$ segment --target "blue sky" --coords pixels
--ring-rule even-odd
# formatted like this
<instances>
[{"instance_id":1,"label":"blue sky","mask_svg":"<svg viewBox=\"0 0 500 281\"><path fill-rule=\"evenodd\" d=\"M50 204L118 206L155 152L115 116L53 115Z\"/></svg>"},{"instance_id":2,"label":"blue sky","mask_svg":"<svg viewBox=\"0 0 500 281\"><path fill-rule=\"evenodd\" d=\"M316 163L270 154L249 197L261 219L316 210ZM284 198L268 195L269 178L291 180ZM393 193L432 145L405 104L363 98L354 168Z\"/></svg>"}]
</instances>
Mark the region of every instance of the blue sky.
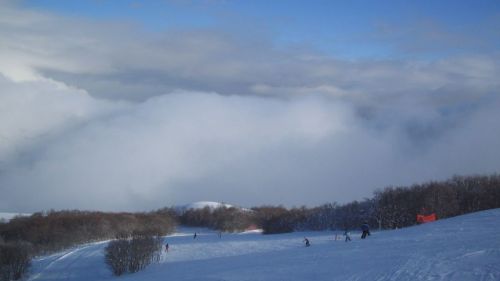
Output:
<instances>
[{"instance_id":1,"label":"blue sky","mask_svg":"<svg viewBox=\"0 0 500 281\"><path fill-rule=\"evenodd\" d=\"M159 32L170 29L212 29L226 32L259 34L271 38L276 47L285 47L312 48L332 56L351 59L368 58L399 58L408 56L428 58L474 52L489 52L498 49L500 39L488 30L497 28L500 24L500 2L495 0L459 1L448 0L444 1L425 0L421 1L360 1L327 1L322 0L308 1L285 0L269 1L209 1L60 1L56 0L42 1L27 0L23 3L27 7L51 11L71 17L81 17L109 21L126 21L138 24L151 31ZM440 40L450 40L450 42L433 42L436 30L440 32ZM478 45L467 41L485 41L489 43ZM413 39L419 43L413 44Z\"/></svg>"}]
</instances>

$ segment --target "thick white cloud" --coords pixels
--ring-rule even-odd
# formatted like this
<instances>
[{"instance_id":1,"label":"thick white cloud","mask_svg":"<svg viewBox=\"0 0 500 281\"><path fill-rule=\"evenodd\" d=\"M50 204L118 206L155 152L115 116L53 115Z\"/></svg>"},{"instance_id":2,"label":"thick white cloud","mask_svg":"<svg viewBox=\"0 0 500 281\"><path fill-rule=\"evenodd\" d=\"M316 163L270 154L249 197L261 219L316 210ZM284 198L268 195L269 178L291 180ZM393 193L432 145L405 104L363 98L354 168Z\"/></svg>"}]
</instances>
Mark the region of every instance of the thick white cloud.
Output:
<instances>
[{"instance_id":1,"label":"thick white cloud","mask_svg":"<svg viewBox=\"0 0 500 281\"><path fill-rule=\"evenodd\" d=\"M75 130L59 136L41 149L37 148L32 151L36 156L31 162L8 167L1 179L2 186L11 187L9 194L10 201L27 208L35 202L63 207L74 206L83 207L127 208L131 202L138 200L154 201L156 207L160 203L174 203L176 193L186 194L192 191L176 190L176 184L194 184L192 194L212 192L211 183L199 180L231 173L231 167L259 164L261 158L273 151L291 152L295 149L307 149L312 148L329 136L344 132L347 114L343 108L332 105L325 105L317 100L306 100L287 102L259 98L225 97L216 94L200 93L176 93L153 98L110 117L96 119ZM225 187L227 192L235 193L244 192L239 186ZM245 163L256 156L260 159ZM254 174L254 166L247 174ZM215 192L212 196L224 196Z\"/></svg>"},{"instance_id":2,"label":"thick white cloud","mask_svg":"<svg viewBox=\"0 0 500 281\"><path fill-rule=\"evenodd\" d=\"M47 206L58 208L92 208L118 210L145 209L182 202L206 199L227 201L250 205L264 203L317 204L330 200L346 201L369 196L374 188L392 184L408 184L425 179L436 179L459 173L492 173L498 170L500 155L492 148L498 145L500 126L497 121L500 115L494 106L470 118L459 128L452 130L424 147L416 147L399 129L379 131L365 128L362 122L348 106L322 98L308 98L285 101L255 97L226 97L211 93L187 93L183 92L156 97L142 103L120 110L105 118L96 118L73 130L65 132L42 146L29 150L30 159L7 165L0 180L4 195L0 203L9 208L29 209Z\"/></svg>"},{"instance_id":3,"label":"thick white cloud","mask_svg":"<svg viewBox=\"0 0 500 281\"><path fill-rule=\"evenodd\" d=\"M91 97L84 91L69 87L62 83L47 79L40 79L32 81L15 82L0 75L0 160L6 161L10 158L19 156L18 154L29 147L55 137L91 119L105 115L123 106L124 103L113 103L106 101L100 101Z\"/></svg>"},{"instance_id":4,"label":"thick white cloud","mask_svg":"<svg viewBox=\"0 0 500 281\"><path fill-rule=\"evenodd\" d=\"M492 173L500 170L500 129L499 92L500 60L495 54L467 55L424 61L407 60L343 61L306 51L276 50L267 40L211 30L172 31L148 34L128 24L69 19L54 15L20 9L13 5L2 5L0 9L0 195L0 210L29 211L51 208L72 208L117 210L148 209L199 200L220 200L244 205L273 204L317 204L329 201L348 201L370 196L373 190L388 185L447 178L453 174Z\"/></svg>"}]
</instances>

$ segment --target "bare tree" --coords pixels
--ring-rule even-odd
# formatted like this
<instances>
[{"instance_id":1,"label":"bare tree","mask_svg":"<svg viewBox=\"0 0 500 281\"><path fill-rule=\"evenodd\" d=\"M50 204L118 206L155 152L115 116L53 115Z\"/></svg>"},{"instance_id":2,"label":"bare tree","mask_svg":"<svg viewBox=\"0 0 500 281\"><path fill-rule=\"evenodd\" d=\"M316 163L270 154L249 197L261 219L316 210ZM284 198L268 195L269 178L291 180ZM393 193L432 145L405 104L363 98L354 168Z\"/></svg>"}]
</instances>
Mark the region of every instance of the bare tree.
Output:
<instances>
[{"instance_id":1,"label":"bare tree","mask_svg":"<svg viewBox=\"0 0 500 281\"><path fill-rule=\"evenodd\" d=\"M31 249L31 245L25 242L18 242L16 243L0 244L0 280L3 281L17 280L21 278L30 266L31 254L30 256Z\"/></svg>"},{"instance_id":2,"label":"bare tree","mask_svg":"<svg viewBox=\"0 0 500 281\"><path fill-rule=\"evenodd\" d=\"M105 261L115 275L119 276L127 272L134 273L143 269L152 263L159 262L161 257L162 241L161 237L155 236L142 236L136 236L130 239L121 238L110 242L106 248Z\"/></svg>"}]
</instances>

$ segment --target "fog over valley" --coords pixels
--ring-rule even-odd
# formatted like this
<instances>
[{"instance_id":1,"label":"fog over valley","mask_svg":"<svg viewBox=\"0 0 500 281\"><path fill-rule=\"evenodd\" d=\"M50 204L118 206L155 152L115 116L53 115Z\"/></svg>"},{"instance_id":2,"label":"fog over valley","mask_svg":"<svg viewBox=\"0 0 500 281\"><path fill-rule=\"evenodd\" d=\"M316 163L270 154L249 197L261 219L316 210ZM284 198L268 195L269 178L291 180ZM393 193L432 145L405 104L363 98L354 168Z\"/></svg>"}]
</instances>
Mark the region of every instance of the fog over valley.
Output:
<instances>
[{"instance_id":1,"label":"fog over valley","mask_svg":"<svg viewBox=\"0 0 500 281\"><path fill-rule=\"evenodd\" d=\"M211 5L230 5L225 3L171 4L182 10L185 5L195 5L194 10L206 12L215 23L200 21L198 26L175 22L161 28L153 28L146 22L124 18L105 19L30 6L24 2L4 1L0 4L0 177L0 211L29 213L49 209L84 209L114 211L140 211L204 200L223 202L248 207L259 205L312 206L328 202L348 202L370 197L377 188L446 179L455 175L492 174L500 172L500 64L498 15L485 16L482 20L463 23L463 32L459 33L450 22L436 18L414 18L397 27L381 20L374 22L369 37L361 30L349 37L339 34L334 45L345 41L357 46L366 41L373 51L352 55L340 47L330 47L301 33L297 42L277 35L288 22L263 21L259 23L270 28L251 28L252 14L239 20L213 12ZM388 51L372 55L377 46L384 46Z\"/></svg>"}]
</instances>

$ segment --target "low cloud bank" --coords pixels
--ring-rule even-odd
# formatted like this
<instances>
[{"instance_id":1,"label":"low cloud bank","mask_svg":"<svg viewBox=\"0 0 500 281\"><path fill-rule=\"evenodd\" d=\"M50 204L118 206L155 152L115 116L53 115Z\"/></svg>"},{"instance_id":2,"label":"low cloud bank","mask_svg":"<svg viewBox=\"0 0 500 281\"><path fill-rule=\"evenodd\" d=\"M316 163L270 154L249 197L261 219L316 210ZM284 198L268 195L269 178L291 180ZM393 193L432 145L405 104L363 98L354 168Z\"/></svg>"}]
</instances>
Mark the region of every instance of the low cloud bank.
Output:
<instances>
[{"instance_id":1,"label":"low cloud bank","mask_svg":"<svg viewBox=\"0 0 500 281\"><path fill-rule=\"evenodd\" d=\"M209 199L247 205L268 203L294 205L307 204L312 205L334 200L343 202L370 196L373 189L393 184L408 184L429 179L440 179L456 174L495 173L500 165L500 154L496 148L500 136L499 113L495 105L469 117L464 123L421 145L409 138L404 126L382 129L367 126L366 120L358 116L352 106L319 97L310 97L281 100L258 97L222 96L214 93L178 92L152 98L142 103L110 106L106 102L94 100L88 102L105 112L84 114L75 120L67 118L69 113L50 110L63 123L45 119L46 126L35 126L33 130L26 129L34 138L7 162L3 163L0 183L3 195L0 204L8 209L32 211L43 208L75 208L116 210L149 209L177 203ZM79 96L75 95L76 103L67 103L64 107L73 113L82 106ZM23 115L40 116L39 112L26 108ZM39 134L41 127L54 134L47 137Z\"/></svg>"},{"instance_id":2,"label":"low cloud bank","mask_svg":"<svg viewBox=\"0 0 500 281\"><path fill-rule=\"evenodd\" d=\"M370 196L375 188L446 178L456 174L493 173L500 171L500 99L499 95L500 59L496 53L463 55L425 61L405 60L370 60L348 61L322 56L311 50L302 51L276 50L267 40L211 30L172 31L155 34L143 34L138 27L71 19L22 9L5 3L0 12L0 153L0 209L25 212L51 208L72 208L114 210L142 210L202 200L224 201L247 206L264 204L311 205L332 201L343 202Z\"/></svg>"}]
</instances>

